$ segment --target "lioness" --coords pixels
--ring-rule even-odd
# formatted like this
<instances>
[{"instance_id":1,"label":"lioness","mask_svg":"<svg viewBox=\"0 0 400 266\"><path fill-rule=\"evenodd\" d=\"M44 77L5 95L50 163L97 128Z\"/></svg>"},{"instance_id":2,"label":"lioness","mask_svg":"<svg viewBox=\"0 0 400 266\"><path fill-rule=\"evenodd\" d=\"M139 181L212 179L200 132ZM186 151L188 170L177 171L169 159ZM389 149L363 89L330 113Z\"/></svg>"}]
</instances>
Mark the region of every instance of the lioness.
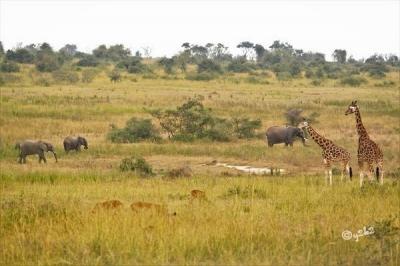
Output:
<instances>
[{"instance_id":1,"label":"lioness","mask_svg":"<svg viewBox=\"0 0 400 266\"><path fill-rule=\"evenodd\" d=\"M111 210L112 209L118 209L123 207L123 203L121 201L117 200L107 200L109 201L100 202L95 205L93 211L95 211L101 209Z\"/></svg>"}]
</instances>

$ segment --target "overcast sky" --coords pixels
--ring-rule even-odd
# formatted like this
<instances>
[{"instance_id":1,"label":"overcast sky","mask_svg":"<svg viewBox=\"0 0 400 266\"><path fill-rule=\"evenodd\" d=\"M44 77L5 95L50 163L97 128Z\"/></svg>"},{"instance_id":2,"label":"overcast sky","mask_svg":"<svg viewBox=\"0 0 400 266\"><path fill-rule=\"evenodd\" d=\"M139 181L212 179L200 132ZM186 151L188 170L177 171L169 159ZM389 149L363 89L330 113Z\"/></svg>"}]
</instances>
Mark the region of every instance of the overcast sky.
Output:
<instances>
[{"instance_id":1,"label":"overcast sky","mask_svg":"<svg viewBox=\"0 0 400 266\"><path fill-rule=\"evenodd\" d=\"M268 46L275 40L285 41L306 51L324 52L329 60L334 49L345 49L356 58L364 58L376 53L393 53L399 55L400 31L400 1L260 1L210 1L154 1L38 1L0 0L0 39L7 50L19 43L25 44L47 42L57 49L68 43L76 44L81 51L89 52L100 44L123 44L134 51L146 46L152 47L152 56L169 56L177 52L184 41L196 44L216 43L220 42L230 47L230 51L237 54L236 45L242 41L249 41Z\"/></svg>"}]
</instances>

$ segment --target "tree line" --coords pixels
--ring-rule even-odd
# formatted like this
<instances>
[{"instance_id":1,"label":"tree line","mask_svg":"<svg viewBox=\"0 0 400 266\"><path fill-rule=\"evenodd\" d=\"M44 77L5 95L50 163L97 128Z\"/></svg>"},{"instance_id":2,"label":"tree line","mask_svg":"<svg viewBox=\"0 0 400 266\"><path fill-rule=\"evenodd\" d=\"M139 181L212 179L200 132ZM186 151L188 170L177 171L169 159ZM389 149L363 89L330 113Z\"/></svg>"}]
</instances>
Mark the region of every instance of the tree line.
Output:
<instances>
[{"instance_id":1,"label":"tree line","mask_svg":"<svg viewBox=\"0 0 400 266\"><path fill-rule=\"evenodd\" d=\"M187 73L189 64L197 66L195 74L187 75L188 79L202 80L211 79L225 72L242 73L251 73L258 70L268 70L273 72L278 79L284 80L299 77L303 75L307 78L318 80L325 78L336 79L367 72L372 78L382 78L393 68L400 68L399 56L393 54L387 55L374 54L367 58L357 60L347 54L345 49L335 49L332 54L334 61L330 62L326 60L325 54L317 52L307 52L300 49L295 49L291 44L276 40L269 47L247 41L240 42L237 46L241 51L241 55L234 55L230 52L228 47L221 43L208 43L204 45L193 44L186 42L181 45L181 50L176 54L170 57L152 58L152 64L145 64L142 53L138 51L134 53L121 44L107 46L103 44L94 49L91 53L80 52L75 44L67 44L57 51L48 43L32 44L17 47L5 51L0 41L0 72L18 72L20 68L19 64L33 64L39 72L54 72L66 66L70 66L78 68L94 67L111 64L115 66L114 77L110 76L111 80L118 81L118 72L123 71L130 73L152 73L155 67L161 67L166 75L178 73ZM149 57L149 49L145 50L146 56Z\"/></svg>"}]
</instances>

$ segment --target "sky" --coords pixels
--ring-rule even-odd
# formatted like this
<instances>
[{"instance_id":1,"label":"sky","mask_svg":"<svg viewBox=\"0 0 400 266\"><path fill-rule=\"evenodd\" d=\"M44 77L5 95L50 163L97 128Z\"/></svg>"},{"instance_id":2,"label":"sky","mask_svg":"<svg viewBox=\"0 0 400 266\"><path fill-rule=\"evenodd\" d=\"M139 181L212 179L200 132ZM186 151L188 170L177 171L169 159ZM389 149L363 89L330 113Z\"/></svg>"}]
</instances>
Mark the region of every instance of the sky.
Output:
<instances>
[{"instance_id":1,"label":"sky","mask_svg":"<svg viewBox=\"0 0 400 266\"><path fill-rule=\"evenodd\" d=\"M0 38L6 50L16 47L18 43L26 44L48 42L57 50L68 43L77 45L80 51L89 52L101 44L122 44L134 51L139 50L143 47L150 47L152 56L170 56L181 50L181 44L185 42L203 45L210 43L224 43L234 55L240 52L235 46L242 41L249 41L269 47L275 39L293 44L294 48L326 54L328 60L335 49L344 49L356 59L366 58L374 53L400 55L400 1L347 1L343 0L331 1L242 1L238 0L172 1L168 0L160 1L153 0L143 1L75 1L40 1L0 0Z\"/></svg>"}]
</instances>

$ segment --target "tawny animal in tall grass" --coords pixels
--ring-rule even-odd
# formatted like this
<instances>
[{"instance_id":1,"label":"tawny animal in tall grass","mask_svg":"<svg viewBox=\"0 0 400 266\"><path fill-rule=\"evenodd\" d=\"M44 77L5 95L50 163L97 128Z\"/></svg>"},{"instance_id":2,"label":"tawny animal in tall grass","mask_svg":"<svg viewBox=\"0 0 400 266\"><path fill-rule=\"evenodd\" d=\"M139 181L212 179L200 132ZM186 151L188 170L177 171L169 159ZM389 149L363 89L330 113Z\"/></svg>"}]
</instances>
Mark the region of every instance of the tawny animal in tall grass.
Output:
<instances>
[{"instance_id":1,"label":"tawny animal in tall grass","mask_svg":"<svg viewBox=\"0 0 400 266\"><path fill-rule=\"evenodd\" d=\"M206 197L206 193L203 191L195 189L190 192L190 203L191 203L195 200L197 200L202 201L207 199Z\"/></svg>"},{"instance_id":2,"label":"tawny animal in tall grass","mask_svg":"<svg viewBox=\"0 0 400 266\"><path fill-rule=\"evenodd\" d=\"M109 201L100 202L95 205L92 211L93 212L103 209L104 210L116 210L121 208L124 206L122 202L118 200L107 200Z\"/></svg>"},{"instance_id":3,"label":"tawny animal in tall grass","mask_svg":"<svg viewBox=\"0 0 400 266\"><path fill-rule=\"evenodd\" d=\"M358 145L358 154L357 152L358 159L358 163L360 174L360 186L364 185L363 184L364 174L364 170L365 164L368 168L367 176L371 181L374 174L374 166L376 166L376 177L379 182L383 185L383 154L380 148L375 142L371 140L362 122L360 113L359 108L357 105L357 101L352 101L345 113L347 115L354 113L356 118L356 127L359 138Z\"/></svg>"},{"instance_id":4,"label":"tawny animal in tall grass","mask_svg":"<svg viewBox=\"0 0 400 266\"><path fill-rule=\"evenodd\" d=\"M348 171L350 180L352 179L352 169L349 164L351 158L350 153L343 148L338 146L328 139L319 134L315 129L310 126L308 122L304 121L298 126L306 129L308 133L315 142L321 147L322 151L323 162L325 166L326 170L326 175L327 181L329 178L329 184L332 185L332 164L337 162L341 163L342 167L341 180L343 181L344 176L347 170Z\"/></svg>"},{"instance_id":5,"label":"tawny animal in tall grass","mask_svg":"<svg viewBox=\"0 0 400 266\"><path fill-rule=\"evenodd\" d=\"M130 206L133 211L137 213L144 211L150 211L154 212L158 214L165 215L176 215L176 212L169 214L167 209L165 206L158 204L146 202L139 201L137 202L133 202Z\"/></svg>"}]
</instances>

